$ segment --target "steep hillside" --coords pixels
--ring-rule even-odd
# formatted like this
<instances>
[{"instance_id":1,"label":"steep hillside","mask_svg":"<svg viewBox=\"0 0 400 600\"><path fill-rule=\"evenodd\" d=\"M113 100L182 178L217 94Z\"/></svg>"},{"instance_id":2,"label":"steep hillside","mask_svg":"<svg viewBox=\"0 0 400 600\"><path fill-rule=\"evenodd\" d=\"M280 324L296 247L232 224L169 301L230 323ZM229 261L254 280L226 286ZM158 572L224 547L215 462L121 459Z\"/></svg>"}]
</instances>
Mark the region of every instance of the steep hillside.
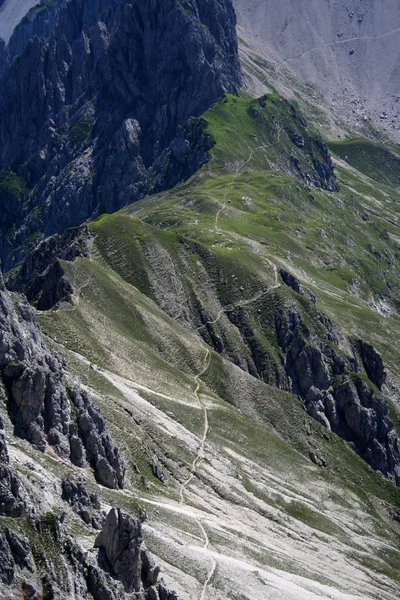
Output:
<instances>
[{"instance_id":1,"label":"steep hillside","mask_svg":"<svg viewBox=\"0 0 400 600\"><path fill-rule=\"evenodd\" d=\"M181 598L218 598L286 599L335 598L339 600L398 598L399 493L399 440L395 428L399 424L398 265L397 214L400 195L381 178L370 179L337 157L337 178L325 145L294 106L274 94L255 101L228 96L205 113L203 127L215 144L210 162L186 183L168 192L146 198L113 215L106 215L66 237L47 240L8 279L9 285L24 286L33 303L56 304L54 309L36 313L48 344L65 359L70 377L87 391L107 422L112 436L126 462L125 490L106 490L97 484L93 473L86 473L89 489L97 494L101 507L118 506L127 511L147 511L144 539L162 567L163 577ZM25 442L15 438L10 455L24 484L24 470L14 458L28 455L36 465L35 482L45 460L54 482L54 492L46 497L46 510L57 516L66 511L63 528L95 559L95 530L81 524L60 497L64 478L77 478L82 470L53 456L39 455ZM80 598L67 581L56 583L70 597ZM51 263L63 246L63 259Z\"/></svg>"},{"instance_id":2,"label":"steep hillside","mask_svg":"<svg viewBox=\"0 0 400 600\"><path fill-rule=\"evenodd\" d=\"M399 120L400 77L399 68L400 7L397 0L358 0L331 2L292 0L233 0L238 17L239 35L243 40L242 53L246 63L251 50L260 56L255 62L250 61L249 75L256 76L261 67L260 79L265 79L288 94L293 93L293 87L301 91L305 83L309 86L308 95L313 96L316 106L329 102L329 110L351 130L377 135L377 129L400 141ZM329 116L318 120L325 131L329 128ZM337 123L331 123L331 129L337 133L341 130ZM263 66L268 69L263 76Z\"/></svg>"},{"instance_id":3,"label":"steep hillside","mask_svg":"<svg viewBox=\"0 0 400 600\"><path fill-rule=\"evenodd\" d=\"M294 43L307 61L313 54L305 40L327 53L347 48L346 36L363 30L363 42L389 40L396 32L378 38L389 24L381 4L357 3L352 15L339 3L262 3L250 15L240 3L241 58L248 91L242 90L234 14L230 0L62 0L33 7L0 50L0 255L5 278L0 275L0 596L8 599L65 600L398 600L400 593L400 210L400 153L394 142L366 139L332 112L305 75L288 67ZM279 35L286 68L267 45ZM288 9L298 21L281 30L280 20ZM320 133L328 130L348 137L328 143ZM326 66L339 81L342 64ZM275 10L267 27L262 24L268 7ZM321 79L320 60L316 60L312 73ZM359 46L347 58L359 60ZM258 30L264 44L254 41Z\"/></svg>"}]
</instances>

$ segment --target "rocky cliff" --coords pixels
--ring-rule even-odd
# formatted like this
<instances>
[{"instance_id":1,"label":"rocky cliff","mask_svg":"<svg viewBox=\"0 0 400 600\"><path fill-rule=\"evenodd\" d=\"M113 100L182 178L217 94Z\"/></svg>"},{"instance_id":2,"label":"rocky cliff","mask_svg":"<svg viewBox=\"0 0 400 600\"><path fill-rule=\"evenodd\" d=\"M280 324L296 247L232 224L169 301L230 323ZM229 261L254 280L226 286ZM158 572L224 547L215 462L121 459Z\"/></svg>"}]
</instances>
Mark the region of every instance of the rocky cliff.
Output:
<instances>
[{"instance_id":1,"label":"rocky cliff","mask_svg":"<svg viewBox=\"0 0 400 600\"><path fill-rule=\"evenodd\" d=\"M113 509L102 520L103 525L95 524L101 531L89 552L76 543L63 524L50 513L39 516L33 507L27 503L26 496L14 470L9 466L7 448L4 439L3 423L0 419L0 468L2 476L0 488L0 517L9 517L6 523L0 522L0 582L2 594L9 598L21 597L33 600L38 600L43 598L84 600L90 596L95 600L128 600L132 591L139 600L179 600L175 592L170 591L159 577L160 569L143 542L141 521L120 509ZM89 497L84 483L80 479L77 484L70 482L64 486L63 496L64 500ZM100 502L92 496L91 500L99 510Z\"/></svg>"},{"instance_id":2,"label":"rocky cliff","mask_svg":"<svg viewBox=\"0 0 400 600\"><path fill-rule=\"evenodd\" d=\"M125 467L119 452L109 434L104 420L86 392L75 387L69 387L65 380L65 366L58 356L50 352L42 340L32 309L26 302L20 301L15 308L11 298L0 278L0 371L7 395L7 408L13 422L16 434L25 438L44 453L50 445L61 458L69 460L81 468L88 463L92 466L99 482L111 488L123 487Z\"/></svg>"},{"instance_id":3,"label":"rocky cliff","mask_svg":"<svg viewBox=\"0 0 400 600\"><path fill-rule=\"evenodd\" d=\"M209 143L197 121L188 121L192 117L198 117L227 91L237 91L240 80L234 13L230 1L216 2L129 2L100 0L89 4L80 0L72 0L58 13L56 26L48 41L35 37L2 75L0 101L0 168L4 178L0 190L3 203L15 205L2 226L1 256L7 268L22 254L10 259L11 249L39 240L41 235L58 232L103 212L111 212L149 192L170 187L191 174L205 161Z\"/></svg>"},{"instance_id":4,"label":"rocky cliff","mask_svg":"<svg viewBox=\"0 0 400 600\"><path fill-rule=\"evenodd\" d=\"M301 397L308 413L320 423L355 445L355 449L372 467L391 479L396 485L400 485L400 438L393 425L388 413L388 404L382 391L386 378L382 357L371 345L361 340L352 340L352 354L348 355L339 349L338 340L334 333L334 325L321 314L321 331L312 339L308 332L300 315L293 313L277 315L276 328L278 342L285 355L284 367L290 379L292 391Z\"/></svg>"}]
</instances>

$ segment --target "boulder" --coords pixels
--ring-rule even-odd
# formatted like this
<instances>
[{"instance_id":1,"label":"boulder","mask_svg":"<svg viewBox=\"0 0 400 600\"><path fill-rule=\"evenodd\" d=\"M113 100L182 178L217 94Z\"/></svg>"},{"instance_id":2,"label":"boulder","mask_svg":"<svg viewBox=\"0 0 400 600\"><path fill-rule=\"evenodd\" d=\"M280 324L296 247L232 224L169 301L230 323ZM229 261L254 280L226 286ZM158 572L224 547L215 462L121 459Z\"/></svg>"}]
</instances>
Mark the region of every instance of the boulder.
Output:
<instances>
[{"instance_id":1,"label":"boulder","mask_svg":"<svg viewBox=\"0 0 400 600\"><path fill-rule=\"evenodd\" d=\"M143 543L141 522L119 508L110 510L102 530L95 540L95 547L99 549L99 565L116 579L121 582L126 593L134 595L141 600L178 600L176 593L168 589L162 580L159 581L160 568ZM99 597L99 600L110 600L113 598L103 594ZM99 574L93 571L91 576L92 580L99 579Z\"/></svg>"}]
</instances>

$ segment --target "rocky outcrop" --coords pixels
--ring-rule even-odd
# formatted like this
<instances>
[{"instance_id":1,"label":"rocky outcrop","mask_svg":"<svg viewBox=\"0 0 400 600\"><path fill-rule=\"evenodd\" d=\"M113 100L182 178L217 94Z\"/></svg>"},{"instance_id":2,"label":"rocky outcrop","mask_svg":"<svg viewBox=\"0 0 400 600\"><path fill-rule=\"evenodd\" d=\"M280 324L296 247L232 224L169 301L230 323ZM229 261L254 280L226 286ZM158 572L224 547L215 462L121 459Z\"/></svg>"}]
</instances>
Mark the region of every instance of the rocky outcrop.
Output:
<instances>
[{"instance_id":1,"label":"rocky outcrop","mask_svg":"<svg viewBox=\"0 0 400 600\"><path fill-rule=\"evenodd\" d=\"M355 348L359 351L362 362L369 379L380 389L386 381L387 375L385 371L382 356L374 349L372 345L367 343L362 340L355 341Z\"/></svg>"},{"instance_id":2,"label":"rocky outcrop","mask_svg":"<svg viewBox=\"0 0 400 600\"><path fill-rule=\"evenodd\" d=\"M142 540L141 525L139 521L134 519L129 515L120 509L112 509L108 514L107 519L101 532L96 539L95 546L100 549L99 561L105 563L111 574L122 583L126 592L139 592L141 588L141 573L140 556Z\"/></svg>"},{"instance_id":3,"label":"rocky outcrop","mask_svg":"<svg viewBox=\"0 0 400 600\"><path fill-rule=\"evenodd\" d=\"M339 435L346 440L354 443L358 453L369 465L400 485L400 439L388 414L388 404L384 397L375 390L372 384L383 386L386 376L382 359L378 352L369 344L359 340L356 345L360 358L347 356L333 344L327 331L325 343L321 335L313 343L300 315L292 312L279 315L276 320L276 329L278 342L285 354L285 368L291 380L293 392L302 398L306 411L316 420Z\"/></svg>"},{"instance_id":4,"label":"rocky outcrop","mask_svg":"<svg viewBox=\"0 0 400 600\"><path fill-rule=\"evenodd\" d=\"M30 545L27 538L14 532L7 527L3 532L0 530L0 580L4 586L9 586L13 584L18 574L22 574L26 578L31 577L35 567ZM22 591L33 591L33 595L24 594L23 598L33 598L36 591L34 587L29 584L24 582Z\"/></svg>"},{"instance_id":5,"label":"rocky outcrop","mask_svg":"<svg viewBox=\"0 0 400 600\"><path fill-rule=\"evenodd\" d=\"M120 509L112 509L94 545L100 550L86 551L71 537L55 515L49 512L29 521L29 539L7 527L0 530L0 588L2 593L11 598L20 597L37 600L44 598L86 600L89 596L95 600L128 600L134 597L140 600L178 600L177 595L168 589L159 577L160 568L144 545L141 528L141 522Z\"/></svg>"},{"instance_id":6,"label":"rocky outcrop","mask_svg":"<svg viewBox=\"0 0 400 600\"><path fill-rule=\"evenodd\" d=\"M166 589L164 582L158 582L160 568L151 556L143 542L141 522L120 509L112 509L109 513L103 528L95 542L95 547L99 548L99 562L115 578L122 583L125 591L129 594L133 593L143 600L177 600L176 594Z\"/></svg>"},{"instance_id":7,"label":"rocky outcrop","mask_svg":"<svg viewBox=\"0 0 400 600\"><path fill-rule=\"evenodd\" d=\"M86 524L96 529L101 529L105 519L104 515L101 512L100 502L96 494L87 492L86 481L83 477L73 479L65 479L62 483L62 498L72 506L74 511L79 515Z\"/></svg>"},{"instance_id":8,"label":"rocky outcrop","mask_svg":"<svg viewBox=\"0 0 400 600\"><path fill-rule=\"evenodd\" d=\"M20 301L15 308L9 293L0 277L0 374L5 384L8 396L8 408L17 434L24 437L44 453L48 444L53 447L60 457L71 461L78 466L84 466L87 460L91 465L99 482L106 486L114 488L123 486L125 470L124 462L110 436L105 423L98 410L94 407L88 394L78 389L68 390L65 383L65 365L58 356L50 353L40 335L33 311L26 302ZM77 415L74 423L73 413Z\"/></svg>"},{"instance_id":9,"label":"rocky outcrop","mask_svg":"<svg viewBox=\"0 0 400 600\"><path fill-rule=\"evenodd\" d=\"M285 160L281 161L281 168L294 174L308 185L328 190L334 192L339 191L339 185L334 170L333 162L326 144L319 134L312 132L309 127L307 121L294 104L292 104L284 100L279 99L279 103L284 102L285 111L289 118L285 121L284 131L291 143L284 156ZM265 105L265 100L263 96L259 101L261 106Z\"/></svg>"},{"instance_id":10,"label":"rocky outcrop","mask_svg":"<svg viewBox=\"0 0 400 600\"><path fill-rule=\"evenodd\" d=\"M87 392L74 388L69 391L70 397L77 412L76 424L71 425L70 429L71 437L71 453L75 463L81 465L85 464L85 458L92 465L99 483L111 488L122 488L124 484L125 470L125 464L117 448L108 432L106 424L98 409L93 405ZM83 447L78 443L81 439Z\"/></svg>"},{"instance_id":11,"label":"rocky outcrop","mask_svg":"<svg viewBox=\"0 0 400 600\"><path fill-rule=\"evenodd\" d=\"M281 268L279 272L282 279L283 283L297 293L304 295L304 291L299 281L295 276Z\"/></svg>"},{"instance_id":12,"label":"rocky outcrop","mask_svg":"<svg viewBox=\"0 0 400 600\"><path fill-rule=\"evenodd\" d=\"M70 301L74 291L70 282L66 277L61 261L72 261L78 257L88 257L90 253L90 248L92 237L88 227L83 225L82 227L69 229L62 235L57 234L43 241L31 252L27 253L19 269L8 274L5 279L8 289L24 293L28 300L39 310L48 310L54 307L59 301Z\"/></svg>"},{"instance_id":13,"label":"rocky outcrop","mask_svg":"<svg viewBox=\"0 0 400 600\"><path fill-rule=\"evenodd\" d=\"M53 32L48 39L34 38L3 74L0 90L0 170L11 166L29 190L29 201L21 203L11 225L3 227L0 254L7 270L22 258L25 246L31 238L63 231L103 212L112 212L148 193L170 187L193 173L206 159L210 141L204 133L201 122L191 119L198 117L227 91L236 92L240 81L234 11L229 0L187 1L183 7L180 2L101 0L89 4L80 0L71 0L61 9ZM21 250L10 258L10 248Z\"/></svg>"},{"instance_id":14,"label":"rocky outcrop","mask_svg":"<svg viewBox=\"0 0 400 600\"><path fill-rule=\"evenodd\" d=\"M7 541L13 557L14 561L20 569L25 569L32 572L34 568L34 562L31 554L31 550L29 540L25 536L19 535L13 531L7 528L5 531Z\"/></svg>"},{"instance_id":15,"label":"rocky outcrop","mask_svg":"<svg viewBox=\"0 0 400 600\"><path fill-rule=\"evenodd\" d=\"M8 517L19 517L27 513L27 500L17 476L14 470L10 465L9 457L4 432L4 427L2 418L0 415L0 515Z\"/></svg>"}]
</instances>

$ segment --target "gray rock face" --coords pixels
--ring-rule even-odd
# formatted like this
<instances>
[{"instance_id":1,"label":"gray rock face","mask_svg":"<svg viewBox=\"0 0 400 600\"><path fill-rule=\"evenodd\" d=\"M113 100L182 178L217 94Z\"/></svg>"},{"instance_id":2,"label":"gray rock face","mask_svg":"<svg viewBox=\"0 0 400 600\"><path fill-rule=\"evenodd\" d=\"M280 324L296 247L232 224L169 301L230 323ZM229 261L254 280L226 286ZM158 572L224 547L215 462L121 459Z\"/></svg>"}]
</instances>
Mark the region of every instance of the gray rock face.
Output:
<instances>
[{"instance_id":1,"label":"gray rock face","mask_svg":"<svg viewBox=\"0 0 400 600\"><path fill-rule=\"evenodd\" d=\"M9 458L4 433L3 421L0 415L0 515L10 517L19 517L27 513L27 505L26 498L16 474L10 465Z\"/></svg>"},{"instance_id":2,"label":"gray rock face","mask_svg":"<svg viewBox=\"0 0 400 600\"><path fill-rule=\"evenodd\" d=\"M73 403L78 412L77 421L77 432L74 426L70 430L76 439L76 432L82 441L84 446L87 459L94 469L97 480L104 486L112 488L122 488L124 484L125 470L125 464L119 453L119 452L108 432L106 424L98 409L94 407L87 392L83 390L71 389L70 396ZM81 457L77 455L79 462Z\"/></svg>"},{"instance_id":3,"label":"gray rock face","mask_svg":"<svg viewBox=\"0 0 400 600\"><path fill-rule=\"evenodd\" d=\"M106 486L114 488L123 486L125 470L124 463L107 430L106 425L98 410L94 407L87 393L75 389L68 392L64 382L65 366L57 356L50 353L43 341L32 310L28 304L21 302L16 310L0 276L0 372L8 393L8 407L14 423L16 433L25 437L41 451L45 451L46 444L50 444L62 458L69 459L79 466L84 466L87 459L92 466L99 482ZM78 414L78 423L72 422L71 402Z\"/></svg>"},{"instance_id":4,"label":"gray rock face","mask_svg":"<svg viewBox=\"0 0 400 600\"><path fill-rule=\"evenodd\" d=\"M0 566L1 564L0 573L0 579L4 585L9 585L13 581L14 575L14 563L11 551L6 538L4 535L0 534Z\"/></svg>"},{"instance_id":5,"label":"gray rock face","mask_svg":"<svg viewBox=\"0 0 400 600\"><path fill-rule=\"evenodd\" d=\"M86 600L90 597L94 600L130 600L133 596L139 600L178 600L176 594L168 589L159 577L160 569L144 545L141 530L141 523L120 509L112 509L104 526L96 541L96 546L100 546L99 557L94 551L90 552L86 551L68 534L55 515L50 513L31 519L30 526L33 539L30 544L27 538L7 527L0 531L0 591L8 598L44 598ZM75 480L67 483L64 487L65 499L72 502L77 499L83 505L87 495L83 480Z\"/></svg>"},{"instance_id":6,"label":"gray rock face","mask_svg":"<svg viewBox=\"0 0 400 600\"><path fill-rule=\"evenodd\" d=\"M278 316L276 320L276 327L278 342L285 354L285 368L292 382L292 391L302 398L306 410L313 418L345 439L354 443L358 452L367 463L400 486L400 439L388 414L388 406L386 400L375 392L368 379L380 388L385 381L386 377L382 358L371 345L363 341L356 342L360 360L341 356L332 343L329 327L325 338L331 343L318 347L314 346L308 338L300 315L292 313Z\"/></svg>"},{"instance_id":7,"label":"gray rock face","mask_svg":"<svg viewBox=\"0 0 400 600\"><path fill-rule=\"evenodd\" d=\"M14 560L17 565L22 569L26 569L32 572L34 568L34 565L31 554L31 550L29 542L27 538L23 536L17 534L11 530L7 528L6 531L6 537Z\"/></svg>"},{"instance_id":8,"label":"gray rock face","mask_svg":"<svg viewBox=\"0 0 400 600\"><path fill-rule=\"evenodd\" d=\"M29 542L26 538L6 528L4 532L0 532L0 581L6 586L13 583L16 575L16 571L22 572L28 577L34 570L34 563Z\"/></svg>"},{"instance_id":9,"label":"gray rock face","mask_svg":"<svg viewBox=\"0 0 400 600\"><path fill-rule=\"evenodd\" d=\"M121 581L126 592L139 592L141 589L141 572L140 557L141 545L143 541L140 522L135 520L126 513L120 509L112 509L108 514L107 519L101 532L96 539L94 547L101 548L100 559L105 560L111 574L116 578Z\"/></svg>"},{"instance_id":10,"label":"gray rock face","mask_svg":"<svg viewBox=\"0 0 400 600\"><path fill-rule=\"evenodd\" d=\"M295 277L290 273L282 269L280 271L280 275L284 284L291 288L297 293L304 295L304 291L298 279Z\"/></svg>"},{"instance_id":11,"label":"gray rock face","mask_svg":"<svg viewBox=\"0 0 400 600\"><path fill-rule=\"evenodd\" d=\"M141 522L120 509L111 509L101 532L96 539L95 546L100 549L99 556L99 561L111 575L122 583L126 594L135 593L135 597L145 600L178 600L175 593L167 589L162 581L158 582L160 568L154 560L143 543Z\"/></svg>"},{"instance_id":12,"label":"gray rock face","mask_svg":"<svg viewBox=\"0 0 400 600\"><path fill-rule=\"evenodd\" d=\"M386 380L387 375L384 369L383 361L381 356L373 347L373 346L360 339L357 344L365 370L370 380L380 389L381 389Z\"/></svg>"},{"instance_id":13,"label":"gray rock face","mask_svg":"<svg viewBox=\"0 0 400 600\"><path fill-rule=\"evenodd\" d=\"M62 498L69 503L86 524L96 529L101 529L105 519L100 510L100 503L96 494L89 494L86 487L86 480L82 477L74 479L67 479L62 482Z\"/></svg>"},{"instance_id":14,"label":"gray rock face","mask_svg":"<svg viewBox=\"0 0 400 600\"><path fill-rule=\"evenodd\" d=\"M26 180L31 191L30 200L19 205L12 232L3 227L0 254L7 269L17 258L7 260L11 247L21 247L33 232L48 235L75 225L103 212L112 212L150 192L166 188L189 176L206 160L209 142L198 121L190 121L191 117L198 117L227 91L235 92L240 82L234 12L229 0L187 0L184 10L178 2L138 0L135 4L119 0L98 0L89 4L80 0L71 0L60 11L54 31L47 42L38 38L33 39L3 74L0 95L0 170L11 166Z\"/></svg>"},{"instance_id":15,"label":"gray rock face","mask_svg":"<svg viewBox=\"0 0 400 600\"><path fill-rule=\"evenodd\" d=\"M78 257L88 257L90 253L91 234L87 226L69 229L62 235L57 234L43 241L31 252L27 253L18 271L9 273L5 281L9 290L24 293L28 300L39 310L47 310L54 307L60 300L69 301L73 292L71 284L66 278L60 260L71 261Z\"/></svg>"}]
</instances>

